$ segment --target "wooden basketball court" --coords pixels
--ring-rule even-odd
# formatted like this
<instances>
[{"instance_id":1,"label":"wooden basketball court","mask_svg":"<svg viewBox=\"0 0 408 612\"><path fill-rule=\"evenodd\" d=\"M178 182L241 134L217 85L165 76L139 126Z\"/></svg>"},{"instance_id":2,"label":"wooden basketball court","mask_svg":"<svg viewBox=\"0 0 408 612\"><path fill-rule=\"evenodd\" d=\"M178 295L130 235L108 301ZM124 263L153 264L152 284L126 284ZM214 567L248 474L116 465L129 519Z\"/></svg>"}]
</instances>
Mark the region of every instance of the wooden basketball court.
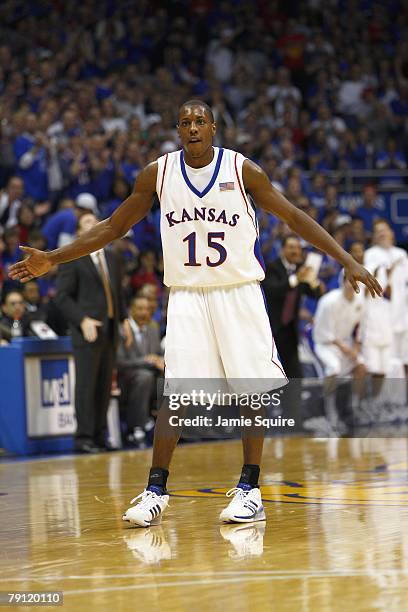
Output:
<instances>
[{"instance_id":1,"label":"wooden basketball court","mask_svg":"<svg viewBox=\"0 0 408 612\"><path fill-rule=\"evenodd\" d=\"M75 456L0 463L0 520L2 536L0 591L63 591L65 610L148 610L185 612L192 610L362 611L381 610L400 612L408 609L408 442L404 439L334 439L315 441L307 438L269 439L264 449L263 490L268 522L248 525L219 525L218 514L226 503L224 492L235 484L240 471L241 458L239 441L181 445L177 450L169 484L172 497L161 526L148 529L133 528L120 519L131 498L143 490L151 452L121 452L92 456Z\"/></svg>"}]
</instances>

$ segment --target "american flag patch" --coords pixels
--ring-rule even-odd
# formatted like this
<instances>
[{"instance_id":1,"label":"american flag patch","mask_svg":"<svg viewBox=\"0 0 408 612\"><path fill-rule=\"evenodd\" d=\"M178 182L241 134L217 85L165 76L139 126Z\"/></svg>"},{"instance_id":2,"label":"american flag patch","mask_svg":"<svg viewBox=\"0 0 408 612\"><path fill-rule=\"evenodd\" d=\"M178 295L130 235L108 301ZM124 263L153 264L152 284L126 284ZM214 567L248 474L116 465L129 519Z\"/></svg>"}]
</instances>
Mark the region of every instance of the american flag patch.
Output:
<instances>
[{"instance_id":1,"label":"american flag patch","mask_svg":"<svg viewBox=\"0 0 408 612\"><path fill-rule=\"evenodd\" d=\"M232 180L231 182L227 182L219 183L220 192L221 191L228 191L235 190L235 184Z\"/></svg>"}]
</instances>

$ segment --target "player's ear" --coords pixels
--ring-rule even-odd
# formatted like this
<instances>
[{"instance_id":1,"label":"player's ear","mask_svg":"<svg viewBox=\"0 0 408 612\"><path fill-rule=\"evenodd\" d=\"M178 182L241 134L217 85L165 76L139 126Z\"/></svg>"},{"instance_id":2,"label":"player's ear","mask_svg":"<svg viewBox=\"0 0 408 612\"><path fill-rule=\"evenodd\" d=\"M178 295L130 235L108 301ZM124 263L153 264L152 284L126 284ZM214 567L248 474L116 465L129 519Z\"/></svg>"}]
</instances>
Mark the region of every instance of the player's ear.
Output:
<instances>
[{"instance_id":1,"label":"player's ear","mask_svg":"<svg viewBox=\"0 0 408 612\"><path fill-rule=\"evenodd\" d=\"M212 132L213 136L215 135L217 130L217 126L215 122L213 122L212 125Z\"/></svg>"}]
</instances>

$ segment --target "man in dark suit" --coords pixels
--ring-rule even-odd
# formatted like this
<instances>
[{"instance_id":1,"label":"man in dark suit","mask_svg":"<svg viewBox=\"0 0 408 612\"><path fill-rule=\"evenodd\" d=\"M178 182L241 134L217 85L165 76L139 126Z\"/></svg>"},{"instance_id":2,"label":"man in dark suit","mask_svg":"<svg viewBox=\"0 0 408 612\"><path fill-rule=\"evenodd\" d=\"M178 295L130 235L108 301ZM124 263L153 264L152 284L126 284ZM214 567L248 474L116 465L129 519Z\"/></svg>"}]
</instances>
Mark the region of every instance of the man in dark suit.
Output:
<instances>
[{"instance_id":1,"label":"man in dark suit","mask_svg":"<svg viewBox=\"0 0 408 612\"><path fill-rule=\"evenodd\" d=\"M105 448L106 417L110 399L112 376L119 333L119 322L124 322L123 330L130 343L130 329L122 295L120 270L115 257L110 251L104 249L60 266L57 278L57 290L56 303L68 322L72 337L76 376L75 393L75 406L77 425L75 448L78 452L95 453ZM94 213L86 212L78 220L78 236L90 229L98 222Z\"/></svg>"},{"instance_id":2,"label":"man in dark suit","mask_svg":"<svg viewBox=\"0 0 408 612\"><path fill-rule=\"evenodd\" d=\"M27 315L24 299L22 293L18 290L11 289L3 294L0 312L0 329L1 337L8 341L10 341L13 336L28 336L30 333L30 321Z\"/></svg>"},{"instance_id":3,"label":"man in dark suit","mask_svg":"<svg viewBox=\"0 0 408 612\"><path fill-rule=\"evenodd\" d=\"M318 299L322 293L321 285L314 277L313 270L303 265L303 253L299 238L293 235L289 235L283 239L280 257L266 266L265 279L262 283L266 299L273 335L282 364L288 378L302 378L302 372L298 354L298 343L299 339L298 326L299 307L302 294Z\"/></svg>"},{"instance_id":4,"label":"man in dark suit","mask_svg":"<svg viewBox=\"0 0 408 612\"><path fill-rule=\"evenodd\" d=\"M117 361L118 365L118 382L121 389L121 403L125 412L128 430L127 441L134 446L141 447L145 445L146 434L152 428L153 422L150 416L150 411L152 400L155 394L157 376L164 371L164 362L161 352L159 328L151 319L151 311L149 301L146 297L136 296L131 302L129 323L132 331L132 343L128 347L122 339L119 345Z\"/></svg>"}]
</instances>

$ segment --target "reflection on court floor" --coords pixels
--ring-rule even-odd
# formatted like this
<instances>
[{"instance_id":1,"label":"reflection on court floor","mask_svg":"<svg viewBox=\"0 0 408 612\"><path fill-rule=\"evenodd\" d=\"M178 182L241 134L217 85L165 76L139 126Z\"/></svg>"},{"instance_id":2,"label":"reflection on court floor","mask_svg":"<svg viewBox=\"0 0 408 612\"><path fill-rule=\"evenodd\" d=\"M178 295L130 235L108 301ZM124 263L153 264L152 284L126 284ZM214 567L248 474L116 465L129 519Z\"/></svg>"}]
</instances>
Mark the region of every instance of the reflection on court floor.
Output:
<instances>
[{"instance_id":1,"label":"reflection on court floor","mask_svg":"<svg viewBox=\"0 0 408 612\"><path fill-rule=\"evenodd\" d=\"M388 471L370 474L357 475L357 480L351 481L338 481L318 482L314 480L306 481L282 481L262 486L262 497L264 502L274 502L333 505L371 505L408 507L408 484L406 477L408 467L406 464L404 473L390 478L392 471L391 465ZM202 489L178 490L171 491L171 496L184 497L215 497L224 496L228 488L217 489L213 488L206 488Z\"/></svg>"},{"instance_id":2,"label":"reflection on court floor","mask_svg":"<svg viewBox=\"0 0 408 612\"><path fill-rule=\"evenodd\" d=\"M122 452L90 457L67 457L0 464L0 521L1 527L0 590L63 590L67 610L83 610L91 601L94 609L171 611L265 609L296 611L345 610L404 610L408 595L408 445L405 439L309 440L311 439L271 439L266 442L262 489L267 513L267 523L228 525L218 524L218 513L225 504L224 492L233 486L241 467L240 445L237 441L179 446L169 482L172 497L162 525L146 529L128 527L120 518L130 499L143 488L151 454L147 452Z\"/></svg>"}]
</instances>

